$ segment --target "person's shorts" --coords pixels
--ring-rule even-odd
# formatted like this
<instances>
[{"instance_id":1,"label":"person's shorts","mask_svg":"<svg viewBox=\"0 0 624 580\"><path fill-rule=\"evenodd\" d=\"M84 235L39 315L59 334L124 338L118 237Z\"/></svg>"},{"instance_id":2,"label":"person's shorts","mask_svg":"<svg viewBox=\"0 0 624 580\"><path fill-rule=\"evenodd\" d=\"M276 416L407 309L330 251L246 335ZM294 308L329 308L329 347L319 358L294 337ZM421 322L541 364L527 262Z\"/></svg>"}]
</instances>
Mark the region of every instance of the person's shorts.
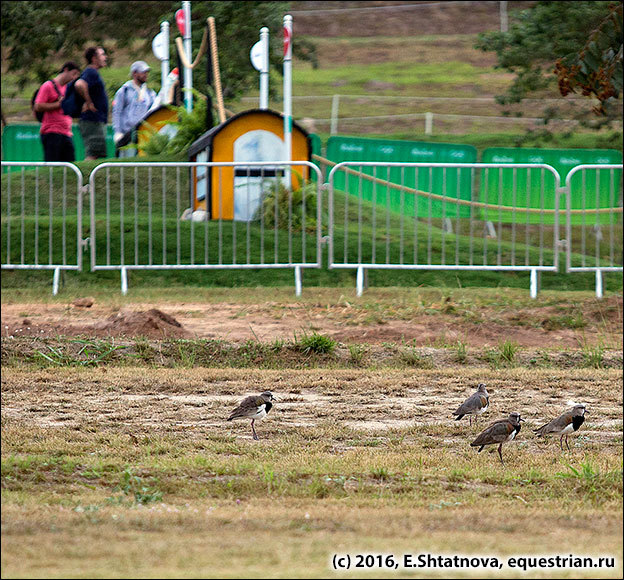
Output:
<instances>
[{"instance_id":1,"label":"person's shorts","mask_svg":"<svg viewBox=\"0 0 624 580\"><path fill-rule=\"evenodd\" d=\"M72 137L66 135L55 133L40 134L44 152L44 160L47 162L75 162L75 151Z\"/></svg>"},{"instance_id":2,"label":"person's shorts","mask_svg":"<svg viewBox=\"0 0 624 580\"><path fill-rule=\"evenodd\" d=\"M85 149L85 156L95 158L103 158L107 157L106 137L106 124L97 122L80 119L79 122L79 126Z\"/></svg>"}]
</instances>

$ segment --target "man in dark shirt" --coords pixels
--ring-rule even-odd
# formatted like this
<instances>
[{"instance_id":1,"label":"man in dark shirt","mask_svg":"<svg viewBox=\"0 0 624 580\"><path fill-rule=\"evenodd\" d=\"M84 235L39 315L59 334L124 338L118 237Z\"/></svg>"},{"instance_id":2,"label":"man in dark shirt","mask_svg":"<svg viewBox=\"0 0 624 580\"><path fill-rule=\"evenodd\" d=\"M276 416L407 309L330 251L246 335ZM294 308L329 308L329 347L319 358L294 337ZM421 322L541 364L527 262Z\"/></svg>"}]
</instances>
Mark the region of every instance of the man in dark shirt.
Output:
<instances>
[{"instance_id":1,"label":"man in dark shirt","mask_svg":"<svg viewBox=\"0 0 624 580\"><path fill-rule=\"evenodd\" d=\"M107 157L106 142L106 126L108 118L108 98L103 80L98 70L106 65L107 56L103 47L91 47L86 50L85 55L87 66L75 84L75 88L85 101L79 121L79 126L86 152L86 159L90 160Z\"/></svg>"}]
</instances>

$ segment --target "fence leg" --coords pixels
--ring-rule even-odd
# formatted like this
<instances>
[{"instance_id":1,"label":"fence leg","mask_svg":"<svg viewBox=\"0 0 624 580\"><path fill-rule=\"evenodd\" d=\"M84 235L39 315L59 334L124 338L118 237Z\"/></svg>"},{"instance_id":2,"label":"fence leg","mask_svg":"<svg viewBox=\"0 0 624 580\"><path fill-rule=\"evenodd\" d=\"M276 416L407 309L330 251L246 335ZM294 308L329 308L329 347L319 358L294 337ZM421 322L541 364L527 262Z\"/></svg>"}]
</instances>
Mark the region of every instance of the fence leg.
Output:
<instances>
[{"instance_id":1,"label":"fence leg","mask_svg":"<svg viewBox=\"0 0 624 580\"><path fill-rule=\"evenodd\" d=\"M530 297L534 299L537 298L539 287L539 272L535 269L531 269L530 274Z\"/></svg>"},{"instance_id":2,"label":"fence leg","mask_svg":"<svg viewBox=\"0 0 624 580\"><path fill-rule=\"evenodd\" d=\"M121 289L122 295L126 295L128 290L128 286L127 269L123 266L120 271L121 277Z\"/></svg>"},{"instance_id":3,"label":"fence leg","mask_svg":"<svg viewBox=\"0 0 624 580\"><path fill-rule=\"evenodd\" d=\"M356 282L356 293L358 297L362 296L364 287L365 269L361 266L357 267Z\"/></svg>"},{"instance_id":4,"label":"fence leg","mask_svg":"<svg viewBox=\"0 0 624 580\"><path fill-rule=\"evenodd\" d=\"M299 266L295 266L294 268L295 280L295 292L297 297L301 296L302 290L302 286L301 267Z\"/></svg>"},{"instance_id":5,"label":"fence leg","mask_svg":"<svg viewBox=\"0 0 624 580\"><path fill-rule=\"evenodd\" d=\"M56 268L54 269L53 278L53 294L54 296L58 294L60 277L60 272L61 272L60 268Z\"/></svg>"},{"instance_id":6,"label":"fence leg","mask_svg":"<svg viewBox=\"0 0 624 580\"><path fill-rule=\"evenodd\" d=\"M596 297L598 298L602 298L603 296L603 278L602 271L598 269L597 271L596 269Z\"/></svg>"},{"instance_id":7,"label":"fence leg","mask_svg":"<svg viewBox=\"0 0 624 580\"><path fill-rule=\"evenodd\" d=\"M432 135L433 131L433 113L431 112L426 112L425 115L425 134L430 135Z\"/></svg>"}]
</instances>

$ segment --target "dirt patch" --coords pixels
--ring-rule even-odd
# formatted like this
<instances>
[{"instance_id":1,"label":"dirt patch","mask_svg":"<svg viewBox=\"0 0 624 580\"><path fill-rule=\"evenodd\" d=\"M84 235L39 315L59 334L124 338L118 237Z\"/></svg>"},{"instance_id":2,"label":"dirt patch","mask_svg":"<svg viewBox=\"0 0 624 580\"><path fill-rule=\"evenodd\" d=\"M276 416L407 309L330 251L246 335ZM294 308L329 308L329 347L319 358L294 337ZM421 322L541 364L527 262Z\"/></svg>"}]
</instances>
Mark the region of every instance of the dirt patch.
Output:
<instances>
[{"instance_id":1,"label":"dirt patch","mask_svg":"<svg viewBox=\"0 0 624 580\"><path fill-rule=\"evenodd\" d=\"M192 369L110 368L93 369L87 374L80 369L48 369L30 372L8 369L2 376L2 419L20 420L26 424L51 427L112 429L136 434L183 432L185 437L204 438L226 432L244 439L252 439L248 422L226 423L227 416L243 396L270 388L277 399L272 412L260 426L263 437L270 439L302 428L331 423L348 426L360 433L357 444L352 433L342 444L350 446L393 434L393 430L411 428L418 430L406 436L423 438L435 447L442 445L452 448L496 419L515 409L527 419L519 444L537 450L557 444L553 438L536 439L530 431L565 410L569 401L583 401L591 412L581 430L570 437L575 448L598 445L621 449L622 404L621 371L585 369L561 370L513 370L463 369L460 377L451 369L419 370L340 370L318 369L277 371L249 369ZM473 391L479 381L486 382L490 391L491 407L476 425L470 426L467 420L454 421L451 413Z\"/></svg>"},{"instance_id":2,"label":"dirt patch","mask_svg":"<svg viewBox=\"0 0 624 580\"><path fill-rule=\"evenodd\" d=\"M175 318L165 313L158 309L153 308L147 311L131 312L119 312L110 316L104 322L93 325L93 330L102 331L106 334L112 336L126 336L130 337L143 336L153 338L182 338L191 336Z\"/></svg>"},{"instance_id":3,"label":"dirt patch","mask_svg":"<svg viewBox=\"0 0 624 580\"><path fill-rule=\"evenodd\" d=\"M582 301L528 306L476 307L466 302L443 301L399 303L355 303L344 300L329 302L270 302L255 304L189 302L181 303L129 303L122 309L96 303L90 308L77 308L69 304L36 304L32 303L2 304L2 337L28 337L87 336L99 338L114 336L161 338L199 338L239 342L252 341L271 342L277 340L288 341L314 332L328 336L339 342L376 344L393 343L423 346L449 347L461 342L473 348L495 347L505 341L515 342L519 347L539 349L576 349L600 345L605 348L620 349L622 342L622 296L614 295L601 300L587 299Z\"/></svg>"}]
</instances>

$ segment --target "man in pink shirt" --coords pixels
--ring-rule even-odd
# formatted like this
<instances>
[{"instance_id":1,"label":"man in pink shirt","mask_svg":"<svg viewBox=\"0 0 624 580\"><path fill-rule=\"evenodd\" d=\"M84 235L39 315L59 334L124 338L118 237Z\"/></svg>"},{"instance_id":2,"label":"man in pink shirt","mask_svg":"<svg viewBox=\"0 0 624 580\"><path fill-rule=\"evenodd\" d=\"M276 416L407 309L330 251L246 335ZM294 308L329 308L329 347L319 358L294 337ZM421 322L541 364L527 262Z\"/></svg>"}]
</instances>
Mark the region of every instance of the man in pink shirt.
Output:
<instances>
[{"instance_id":1,"label":"man in pink shirt","mask_svg":"<svg viewBox=\"0 0 624 580\"><path fill-rule=\"evenodd\" d=\"M64 64L59 73L54 79L45 82L40 88L36 96L34 108L36 112L43 112L43 116L40 133L44 151L44 158L45 162L54 161L62 161L71 162L75 161L72 127L72 118L64 114L61 104L68 83L77 79L80 74L79 67L71 61Z\"/></svg>"}]
</instances>

